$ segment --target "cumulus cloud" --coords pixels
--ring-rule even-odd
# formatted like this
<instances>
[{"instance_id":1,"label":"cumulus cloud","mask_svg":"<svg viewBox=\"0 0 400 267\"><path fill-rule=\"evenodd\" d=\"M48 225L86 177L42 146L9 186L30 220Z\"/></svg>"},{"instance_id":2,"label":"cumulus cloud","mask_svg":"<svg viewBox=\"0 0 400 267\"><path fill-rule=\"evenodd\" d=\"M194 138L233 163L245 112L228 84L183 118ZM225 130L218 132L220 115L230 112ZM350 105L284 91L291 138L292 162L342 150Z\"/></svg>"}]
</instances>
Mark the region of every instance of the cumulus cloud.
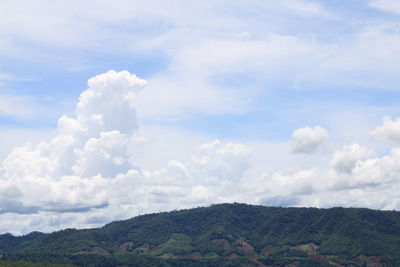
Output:
<instances>
[{"instance_id":1,"label":"cumulus cloud","mask_svg":"<svg viewBox=\"0 0 400 267\"><path fill-rule=\"evenodd\" d=\"M294 153L303 153L310 154L316 152L319 147L327 140L329 136L328 131L320 126L318 125L314 127L308 127L300 128L294 131L292 135L293 141L293 147L292 149Z\"/></svg>"},{"instance_id":2,"label":"cumulus cloud","mask_svg":"<svg viewBox=\"0 0 400 267\"><path fill-rule=\"evenodd\" d=\"M400 148L393 148L389 154L382 157L368 159L363 161L360 161L353 170L352 181L359 184L364 185L373 185L373 186L390 183L399 183L400 181L398 174L400 170Z\"/></svg>"},{"instance_id":3,"label":"cumulus cloud","mask_svg":"<svg viewBox=\"0 0 400 267\"><path fill-rule=\"evenodd\" d=\"M128 214L136 216L141 209L146 212L195 206L199 204L222 202L232 199L225 188L235 188L236 184L250 167L249 161L250 151L245 145L230 143L225 144L218 140L200 146L197 152L183 161L171 160L164 166L147 170L135 165L135 149L142 139L134 105L135 96L147 85L145 81L126 71L118 72L111 70L88 80L88 89L81 94L77 104L75 117L62 116L58 121L56 136L49 141L35 145L29 144L14 148L1 165L2 172L0 190L2 197L0 201L0 213L29 214L60 214L60 218L71 218L62 214L96 214L97 218L101 217L103 222L107 221L106 213L113 217L108 220L119 218ZM70 221L60 220L59 225L67 225ZM84 225L96 220L87 218L88 222L80 221Z\"/></svg>"},{"instance_id":4,"label":"cumulus cloud","mask_svg":"<svg viewBox=\"0 0 400 267\"><path fill-rule=\"evenodd\" d=\"M389 117L384 117L382 120L382 125L377 126L377 127L369 132L370 136L379 141L387 143L399 143L400 141L400 118L395 119L393 120Z\"/></svg>"},{"instance_id":5,"label":"cumulus cloud","mask_svg":"<svg viewBox=\"0 0 400 267\"><path fill-rule=\"evenodd\" d=\"M347 146L340 150L335 152L331 161L330 160L330 164L334 170L338 172L351 173L356 164L362 160L366 159L372 155L372 151L356 143L351 145Z\"/></svg>"},{"instance_id":6,"label":"cumulus cloud","mask_svg":"<svg viewBox=\"0 0 400 267\"><path fill-rule=\"evenodd\" d=\"M279 172L272 176L279 175L286 186L287 191L280 191L285 193L274 195L275 192L268 194L277 197L286 196L288 200L295 197L297 206L315 206L319 207L344 206L351 207L349 206L365 207L381 209L398 209L399 199L397 193L400 187L400 180L398 174L400 170L400 148L393 148L389 154L379 157L370 158L372 152L369 150L356 144L352 144L335 153L331 164L333 169L321 169L310 172L308 176L303 176L308 170L302 170L282 176ZM303 191L299 189L308 185L311 189L305 194L298 194ZM297 185L295 181L299 181L299 177L308 177ZM259 196L265 196L267 190L260 190Z\"/></svg>"},{"instance_id":7,"label":"cumulus cloud","mask_svg":"<svg viewBox=\"0 0 400 267\"><path fill-rule=\"evenodd\" d=\"M255 191L268 196L267 198L273 197L278 197L280 198L285 197L289 198L300 195L308 194L312 194L315 189L316 184L313 183L318 174L318 169L307 169L293 172L289 172L279 171L272 174L263 174L264 186L259 185L261 184L255 185L259 188L254 188Z\"/></svg>"},{"instance_id":8,"label":"cumulus cloud","mask_svg":"<svg viewBox=\"0 0 400 267\"><path fill-rule=\"evenodd\" d=\"M117 72L112 70L106 73L96 76L88 81L88 89L81 94L77 106L75 119L63 115L58 121L57 136L50 141L41 143L36 146L29 144L14 149L2 164L3 181L12 181L17 186L24 196L24 201L32 200L44 209L51 210L56 210L58 205L68 209L78 206L99 205L106 201L104 194L97 190L94 186L105 183L103 177L113 177L119 173L124 173L133 167L127 159L127 148L129 144L135 137L135 133L139 128L136 117L136 112L133 106L133 100L136 94L146 85L145 81L125 71ZM31 191L28 187L35 188ZM83 180L86 177L88 181Z\"/></svg>"},{"instance_id":9,"label":"cumulus cloud","mask_svg":"<svg viewBox=\"0 0 400 267\"><path fill-rule=\"evenodd\" d=\"M122 219L143 213L234 201L272 205L309 206L325 207L335 205L350 206L365 206L377 208L399 208L400 204L397 193L400 188L398 174L400 170L400 148L393 148L390 154L379 157L372 157L372 151L355 143L333 153L330 163L324 168L282 167L278 170L265 174L260 166L253 166L251 150L245 144L229 143L217 140L200 145L197 150L178 160L171 159L157 167L145 168L137 164L140 153L136 153L137 144L143 141L134 103L137 95L147 85L145 81L126 71L118 72L112 70L89 79L87 89L81 95L77 104L76 115L72 117L62 116L58 121L56 136L47 142L16 147L1 164L0 200L1 230L22 233L34 230L50 231L65 227L94 227L113 220ZM293 152L309 154L317 151L329 136L327 130L319 126L296 129L293 134ZM259 161L262 166L270 164L267 160ZM385 119L390 124L394 124L393 120ZM373 130L380 133L384 130Z\"/></svg>"},{"instance_id":10,"label":"cumulus cloud","mask_svg":"<svg viewBox=\"0 0 400 267\"><path fill-rule=\"evenodd\" d=\"M302 169L295 171L287 171L281 170L271 173L262 175L261 177L253 180L245 186L249 195L250 191L256 203L262 203L267 205L300 206L325 207L340 206L347 207L366 207L380 209L398 209L400 202L398 195L398 191L400 187L400 180L398 176L400 169L400 148L393 149L389 154L381 157L369 158L371 151L358 145L353 144L342 149L339 154L335 151L336 161L331 161L331 164L336 163L331 169Z\"/></svg>"},{"instance_id":11,"label":"cumulus cloud","mask_svg":"<svg viewBox=\"0 0 400 267\"><path fill-rule=\"evenodd\" d=\"M249 160L250 150L245 145L229 143L227 144L222 144L218 139L212 143L199 146L200 153L192 158L193 166L205 177L215 177L233 180L236 181L241 178L250 167Z\"/></svg>"}]
</instances>

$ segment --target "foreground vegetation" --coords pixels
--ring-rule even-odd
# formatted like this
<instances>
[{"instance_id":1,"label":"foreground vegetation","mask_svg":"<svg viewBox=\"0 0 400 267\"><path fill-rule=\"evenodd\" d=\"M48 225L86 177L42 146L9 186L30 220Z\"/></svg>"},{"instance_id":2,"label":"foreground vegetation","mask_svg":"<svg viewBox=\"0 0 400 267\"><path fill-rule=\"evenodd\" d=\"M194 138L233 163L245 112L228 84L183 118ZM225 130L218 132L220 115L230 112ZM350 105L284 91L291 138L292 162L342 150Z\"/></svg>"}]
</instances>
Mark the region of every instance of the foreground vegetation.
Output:
<instances>
[{"instance_id":1,"label":"foreground vegetation","mask_svg":"<svg viewBox=\"0 0 400 267\"><path fill-rule=\"evenodd\" d=\"M15 262L9 262L1 261L0 263L0 267L74 267L73 265L59 264L52 264L38 263L20 262L21 261Z\"/></svg>"},{"instance_id":2,"label":"foreground vegetation","mask_svg":"<svg viewBox=\"0 0 400 267\"><path fill-rule=\"evenodd\" d=\"M110 223L99 229L80 230L68 229L48 234L35 232L24 236L16 237L9 234L0 235L0 246L1 260L9 262L21 261L34 263L67 264L78 266L400 266L400 212L349 208L318 209L314 208L284 208L257 206L241 204L223 204L207 207L139 216L128 220Z\"/></svg>"}]
</instances>

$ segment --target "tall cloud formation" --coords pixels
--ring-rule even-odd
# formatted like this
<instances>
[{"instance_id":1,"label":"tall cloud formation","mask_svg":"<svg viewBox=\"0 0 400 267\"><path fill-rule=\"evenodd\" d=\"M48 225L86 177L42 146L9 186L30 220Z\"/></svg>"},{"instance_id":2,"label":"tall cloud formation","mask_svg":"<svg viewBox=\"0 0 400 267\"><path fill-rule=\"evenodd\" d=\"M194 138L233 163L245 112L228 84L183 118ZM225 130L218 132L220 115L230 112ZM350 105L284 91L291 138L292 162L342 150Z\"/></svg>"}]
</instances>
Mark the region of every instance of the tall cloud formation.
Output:
<instances>
[{"instance_id":1,"label":"tall cloud formation","mask_svg":"<svg viewBox=\"0 0 400 267\"><path fill-rule=\"evenodd\" d=\"M107 202L106 197L98 192L94 186L98 180L115 177L118 173L124 173L133 168L127 157L127 146L132 142L139 127L136 118L136 112L133 106L133 100L136 94L146 85L145 81L125 71L118 73L112 70L106 73L96 76L88 81L88 89L81 94L76 109L76 118L71 118L63 115L59 120L57 129L58 135L48 143L42 143L34 147L29 144L14 149L10 155L5 159L2 165L4 185L8 183L15 185L14 189L22 195L25 203L21 204L29 206L32 201L41 208L51 210L80 208L82 206L96 206Z\"/></svg>"},{"instance_id":2,"label":"tall cloud formation","mask_svg":"<svg viewBox=\"0 0 400 267\"><path fill-rule=\"evenodd\" d=\"M128 210L130 216L137 214L137 210L153 211L169 208L190 207L199 203L207 203L218 202L222 194L208 184L229 185L231 177L238 181L249 167L248 159L250 151L243 145L229 143L225 144L217 141L201 146L198 153L184 163L171 159L164 168L153 170L144 170L134 165L130 156L129 149L140 137L138 133L139 127L133 102L136 95L147 85L145 81L126 71L118 72L112 70L92 78L88 80L88 89L81 94L76 108L76 117L72 118L63 115L58 121L57 136L50 141L41 143L35 146L29 144L14 149L2 164L0 213L25 214L60 214L89 213L101 212L100 218L107 213L116 219ZM92 220L89 215L81 224L86 225ZM40 227L49 226L45 224Z\"/></svg>"},{"instance_id":3,"label":"tall cloud formation","mask_svg":"<svg viewBox=\"0 0 400 267\"><path fill-rule=\"evenodd\" d=\"M77 175L81 177L89 177L99 174L105 176L113 176L121 172L126 172L130 167L126 154L126 147L139 127L136 118L136 112L133 106L133 100L137 92L145 86L146 82L125 71L118 73L113 70L93 78L88 81L89 88L80 95L76 110L76 119L63 116L58 120L58 135L48 143L42 143L35 147L28 145L15 149L3 163L3 169L6 177L11 177L15 178L29 176L59 178L66 175Z\"/></svg>"}]
</instances>

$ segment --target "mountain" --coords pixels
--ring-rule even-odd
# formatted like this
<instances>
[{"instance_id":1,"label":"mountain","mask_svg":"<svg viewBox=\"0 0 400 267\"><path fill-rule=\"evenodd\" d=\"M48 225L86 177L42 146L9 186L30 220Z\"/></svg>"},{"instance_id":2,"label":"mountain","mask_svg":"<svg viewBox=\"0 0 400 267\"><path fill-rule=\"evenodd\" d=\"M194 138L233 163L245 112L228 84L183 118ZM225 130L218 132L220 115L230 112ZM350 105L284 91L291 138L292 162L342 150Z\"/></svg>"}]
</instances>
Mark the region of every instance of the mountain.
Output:
<instances>
[{"instance_id":1,"label":"mountain","mask_svg":"<svg viewBox=\"0 0 400 267\"><path fill-rule=\"evenodd\" d=\"M234 203L214 205L206 207L144 215L127 220L110 223L100 228L83 230L67 229L47 234L36 232L17 237L10 234L0 235L0 243L1 263L18 261L55 264L69 264L77 266L286 266L290 267L299 266L400 266L400 211L381 211L357 208L332 208L328 209L306 208L289 208L258 206Z\"/></svg>"}]
</instances>

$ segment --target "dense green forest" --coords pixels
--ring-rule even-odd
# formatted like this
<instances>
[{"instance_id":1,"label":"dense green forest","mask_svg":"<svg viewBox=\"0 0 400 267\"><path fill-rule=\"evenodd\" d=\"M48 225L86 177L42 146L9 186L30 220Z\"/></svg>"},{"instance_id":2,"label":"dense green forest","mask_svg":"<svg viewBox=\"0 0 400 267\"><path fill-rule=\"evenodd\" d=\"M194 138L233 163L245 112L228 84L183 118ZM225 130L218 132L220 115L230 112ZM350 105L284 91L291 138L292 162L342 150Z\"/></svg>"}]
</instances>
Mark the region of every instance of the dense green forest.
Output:
<instances>
[{"instance_id":1,"label":"dense green forest","mask_svg":"<svg viewBox=\"0 0 400 267\"><path fill-rule=\"evenodd\" d=\"M352 208L335 208L327 209L305 208L286 208L257 206L242 204L220 204L207 207L145 215L123 221L113 222L101 228L83 230L67 229L49 234L34 232L24 236L14 236L10 234L0 235L1 264L12 264L11 262L23 262L57 264L68 264L76 266L400 266L400 212Z\"/></svg>"}]
</instances>

